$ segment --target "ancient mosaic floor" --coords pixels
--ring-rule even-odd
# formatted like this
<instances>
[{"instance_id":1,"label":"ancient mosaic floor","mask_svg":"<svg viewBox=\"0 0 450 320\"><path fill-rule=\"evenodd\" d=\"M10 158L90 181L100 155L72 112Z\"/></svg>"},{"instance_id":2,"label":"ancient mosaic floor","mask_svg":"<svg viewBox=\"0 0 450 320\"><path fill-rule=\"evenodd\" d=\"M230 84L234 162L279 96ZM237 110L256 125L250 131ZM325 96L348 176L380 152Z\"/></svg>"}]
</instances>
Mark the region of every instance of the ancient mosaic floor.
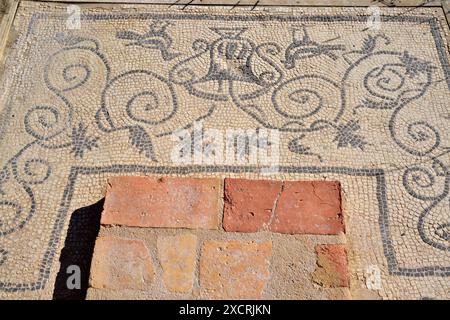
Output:
<instances>
[{"instance_id":1,"label":"ancient mosaic floor","mask_svg":"<svg viewBox=\"0 0 450 320\"><path fill-rule=\"evenodd\" d=\"M354 298L367 291L367 279L381 273L381 284L371 289L382 298L450 298L450 71L448 45L448 26L441 8L382 9L381 30L366 29L366 10L347 8L297 8L261 10L187 8L183 10L149 6L104 8L82 7L81 29L67 29L66 8L58 5L40 5L24 2L20 5L13 27L14 41L8 53L1 91L0 154L0 298L23 297L50 298L59 266L59 258L71 212L97 202L103 197L107 177L113 175L163 174L209 176L237 176L291 179L336 179L342 182ZM176 163L171 156L176 141L171 133L184 129L196 136L194 123L202 122L203 129L276 129L280 134L279 165L271 171L257 164Z\"/></svg>"}]
</instances>

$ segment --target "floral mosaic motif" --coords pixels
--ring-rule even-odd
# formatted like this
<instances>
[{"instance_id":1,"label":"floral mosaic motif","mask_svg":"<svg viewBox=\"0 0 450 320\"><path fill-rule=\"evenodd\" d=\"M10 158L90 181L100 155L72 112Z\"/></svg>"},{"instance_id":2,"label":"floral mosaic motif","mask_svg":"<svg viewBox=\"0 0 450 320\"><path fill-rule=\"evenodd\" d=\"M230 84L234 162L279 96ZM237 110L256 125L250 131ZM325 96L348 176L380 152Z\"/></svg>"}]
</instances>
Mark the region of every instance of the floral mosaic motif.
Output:
<instances>
[{"instance_id":1,"label":"floral mosaic motif","mask_svg":"<svg viewBox=\"0 0 450 320\"><path fill-rule=\"evenodd\" d=\"M87 126L80 122L77 127L73 127L70 137L72 141L71 153L73 153L75 157L83 158L85 151L89 151L95 148L99 148L98 141L99 137L92 137L88 135L87 130Z\"/></svg>"},{"instance_id":2,"label":"floral mosaic motif","mask_svg":"<svg viewBox=\"0 0 450 320\"><path fill-rule=\"evenodd\" d=\"M443 239L445 241L450 241L450 223L443 223L445 224L440 224L435 230L436 235ZM450 205L449 206L450 208Z\"/></svg>"},{"instance_id":3,"label":"floral mosaic motif","mask_svg":"<svg viewBox=\"0 0 450 320\"><path fill-rule=\"evenodd\" d=\"M347 123L338 125L337 128L337 132L335 137L333 141L337 142L338 147L347 147L358 148L362 150L367 143L365 140L365 138L357 133L361 128L358 120L351 120Z\"/></svg>"},{"instance_id":4,"label":"floral mosaic motif","mask_svg":"<svg viewBox=\"0 0 450 320\"><path fill-rule=\"evenodd\" d=\"M422 73L426 73L431 71L436 68L428 61L424 61L415 57L411 56L407 51L404 51L403 55L400 57L400 61L403 63L406 70L406 75L412 78L417 76Z\"/></svg>"},{"instance_id":5,"label":"floral mosaic motif","mask_svg":"<svg viewBox=\"0 0 450 320\"><path fill-rule=\"evenodd\" d=\"M148 158L155 162L157 161L154 151L153 144L151 138L143 128L139 126L133 126L129 128L129 134L130 144L135 147L136 147L139 152Z\"/></svg>"}]
</instances>

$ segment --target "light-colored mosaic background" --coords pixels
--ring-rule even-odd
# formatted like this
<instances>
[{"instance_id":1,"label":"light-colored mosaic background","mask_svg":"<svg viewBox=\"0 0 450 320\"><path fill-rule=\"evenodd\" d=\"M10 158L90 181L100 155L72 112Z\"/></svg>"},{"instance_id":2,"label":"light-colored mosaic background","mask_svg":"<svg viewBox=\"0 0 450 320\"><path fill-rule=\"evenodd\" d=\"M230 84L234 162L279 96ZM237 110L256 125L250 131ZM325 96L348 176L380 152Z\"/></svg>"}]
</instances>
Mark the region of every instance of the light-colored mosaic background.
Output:
<instances>
[{"instance_id":1,"label":"light-colored mosaic background","mask_svg":"<svg viewBox=\"0 0 450 320\"><path fill-rule=\"evenodd\" d=\"M71 211L96 202L103 197L107 176L122 174L226 175L281 179L338 179L342 183L353 279L351 289L354 297L413 298L450 298L450 209L449 190L450 136L448 30L442 8L383 9L380 30L367 29L367 10L347 8L291 8L263 10L189 8L181 10L147 6L83 7L80 29L68 29L66 7L59 5L41 5L23 2L19 8L13 26L13 37L2 82L0 136L0 206L0 296L50 298L58 267L58 259ZM194 121L203 120L203 129L277 129L280 133L280 162L276 173L261 172L261 164L181 164L174 163L170 156L176 142L170 133L182 128L196 136ZM382 286L372 292L366 286L369 270L380 270Z\"/></svg>"}]
</instances>

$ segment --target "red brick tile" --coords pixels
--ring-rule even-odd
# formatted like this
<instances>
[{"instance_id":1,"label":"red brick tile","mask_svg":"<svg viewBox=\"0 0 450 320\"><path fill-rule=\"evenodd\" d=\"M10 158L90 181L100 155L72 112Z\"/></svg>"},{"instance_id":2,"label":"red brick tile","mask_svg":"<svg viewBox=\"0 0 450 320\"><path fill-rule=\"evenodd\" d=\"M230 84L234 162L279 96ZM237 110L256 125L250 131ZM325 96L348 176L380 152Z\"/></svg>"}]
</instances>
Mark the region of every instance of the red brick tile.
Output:
<instances>
[{"instance_id":1,"label":"red brick tile","mask_svg":"<svg viewBox=\"0 0 450 320\"><path fill-rule=\"evenodd\" d=\"M149 252L144 243L140 240L136 240L113 237L102 237L97 239L95 246L90 275L90 286L96 288L103 288L120 290L121 289L132 289L141 290L145 289L147 283L152 281L154 274L152 262Z\"/></svg>"},{"instance_id":2,"label":"red brick tile","mask_svg":"<svg viewBox=\"0 0 450 320\"><path fill-rule=\"evenodd\" d=\"M229 299L254 299L261 298L262 292L266 284L270 277L270 260L272 256L272 241L267 241L260 243L254 241L250 241L230 240L232 241L206 241L202 247L200 261L200 286L202 298Z\"/></svg>"},{"instance_id":3,"label":"red brick tile","mask_svg":"<svg viewBox=\"0 0 450 320\"><path fill-rule=\"evenodd\" d=\"M186 293L191 291L193 286L197 255L196 253L197 241L197 236L190 234L177 234L179 235L172 236L158 237L157 244L159 262L163 271L163 279L165 286L169 291Z\"/></svg>"},{"instance_id":4,"label":"red brick tile","mask_svg":"<svg viewBox=\"0 0 450 320\"><path fill-rule=\"evenodd\" d=\"M282 181L258 180L236 179L225 179L224 188L225 197L224 202L224 211L223 226L226 231L247 232L255 232L264 228L269 222L271 218L273 208L278 195L281 190Z\"/></svg>"},{"instance_id":5,"label":"red brick tile","mask_svg":"<svg viewBox=\"0 0 450 320\"><path fill-rule=\"evenodd\" d=\"M349 285L348 267L347 258L347 253L345 245L339 244L327 244L323 245L317 245L315 248L317 255L317 267L313 274L313 280L317 283L325 287L348 287Z\"/></svg>"},{"instance_id":6,"label":"red brick tile","mask_svg":"<svg viewBox=\"0 0 450 320\"><path fill-rule=\"evenodd\" d=\"M101 222L103 224L121 225L141 227L199 228L204 229L218 229L220 179L168 178L159 179L148 177L114 177L109 180Z\"/></svg>"},{"instance_id":7,"label":"red brick tile","mask_svg":"<svg viewBox=\"0 0 450 320\"><path fill-rule=\"evenodd\" d=\"M343 217L342 213L340 197L340 187L339 182L331 181L285 181L284 185L275 210L275 215L269 230L275 232L291 234L337 234L344 231Z\"/></svg>"}]
</instances>

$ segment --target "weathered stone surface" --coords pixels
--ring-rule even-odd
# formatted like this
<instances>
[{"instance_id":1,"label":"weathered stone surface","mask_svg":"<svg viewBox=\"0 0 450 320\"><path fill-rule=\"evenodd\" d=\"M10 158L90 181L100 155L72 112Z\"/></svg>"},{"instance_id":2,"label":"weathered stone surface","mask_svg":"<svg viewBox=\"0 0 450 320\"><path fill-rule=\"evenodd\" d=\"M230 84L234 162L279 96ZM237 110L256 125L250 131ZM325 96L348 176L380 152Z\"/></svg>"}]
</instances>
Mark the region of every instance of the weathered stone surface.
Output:
<instances>
[{"instance_id":1,"label":"weathered stone surface","mask_svg":"<svg viewBox=\"0 0 450 320\"><path fill-rule=\"evenodd\" d=\"M224 211L223 226L226 231L247 232L255 232L260 230L270 222L276 199L281 191L282 181L235 179L225 179L224 186Z\"/></svg>"},{"instance_id":2,"label":"weathered stone surface","mask_svg":"<svg viewBox=\"0 0 450 320\"><path fill-rule=\"evenodd\" d=\"M339 244L327 244L323 245L317 245L315 248L317 255L317 267L313 274L313 280L317 283L325 287L348 287L349 283L347 253L345 245Z\"/></svg>"},{"instance_id":3,"label":"weathered stone surface","mask_svg":"<svg viewBox=\"0 0 450 320\"><path fill-rule=\"evenodd\" d=\"M103 237L97 239L96 243L91 267L90 282L91 287L97 288L114 289L118 290L123 289L131 289L140 290L145 289L146 285L152 281L154 274L152 262L148 249L142 241L115 237Z\"/></svg>"},{"instance_id":4,"label":"weathered stone surface","mask_svg":"<svg viewBox=\"0 0 450 320\"><path fill-rule=\"evenodd\" d=\"M270 275L269 265L272 254L272 241L267 241L260 243L253 241L230 240L232 241L206 241L203 245L201 250L200 267L200 282L201 294L203 298L233 299L254 298L252 299L260 298L263 290Z\"/></svg>"},{"instance_id":5,"label":"weathered stone surface","mask_svg":"<svg viewBox=\"0 0 450 320\"><path fill-rule=\"evenodd\" d=\"M106 195L104 209L101 220L101 224L108 224L143 227L199 228L204 229L216 229L218 225L220 179L169 178L131 177L114 177L109 179L108 189Z\"/></svg>"},{"instance_id":6,"label":"weathered stone surface","mask_svg":"<svg viewBox=\"0 0 450 320\"><path fill-rule=\"evenodd\" d=\"M163 280L166 288L172 292L186 293L192 290L197 257L196 251L197 243L197 236L190 234L179 235L166 237L159 237L157 241L158 256L163 272Z\"/></svg>"},{"instance_id":7,"label":"weathered stone surface","mask_svg":"<svg viewBox=\"0 0 450 320\"><path fill-rule=\"evenodd\" d=\"M342 213L339 183L334 181L280 181L233 179L225 179L225 198L223 223L225 231L254 232L268 228L275 232L293 234L337 234L344 231L343 215Z\"/></svg>"},{"instance_id":8,"label":"weathered stone surface","mask_svg":"<svg viewBox=\"0 0 450 320\"><path fill-rule=\"evenodd\" d=\"M337 234L344 231L343 217L340 198L340 187L338 182L330 181L285 181L275 211L275 215L269 230L276 232L292 234Z\"/></svg>"}]
</instances>

